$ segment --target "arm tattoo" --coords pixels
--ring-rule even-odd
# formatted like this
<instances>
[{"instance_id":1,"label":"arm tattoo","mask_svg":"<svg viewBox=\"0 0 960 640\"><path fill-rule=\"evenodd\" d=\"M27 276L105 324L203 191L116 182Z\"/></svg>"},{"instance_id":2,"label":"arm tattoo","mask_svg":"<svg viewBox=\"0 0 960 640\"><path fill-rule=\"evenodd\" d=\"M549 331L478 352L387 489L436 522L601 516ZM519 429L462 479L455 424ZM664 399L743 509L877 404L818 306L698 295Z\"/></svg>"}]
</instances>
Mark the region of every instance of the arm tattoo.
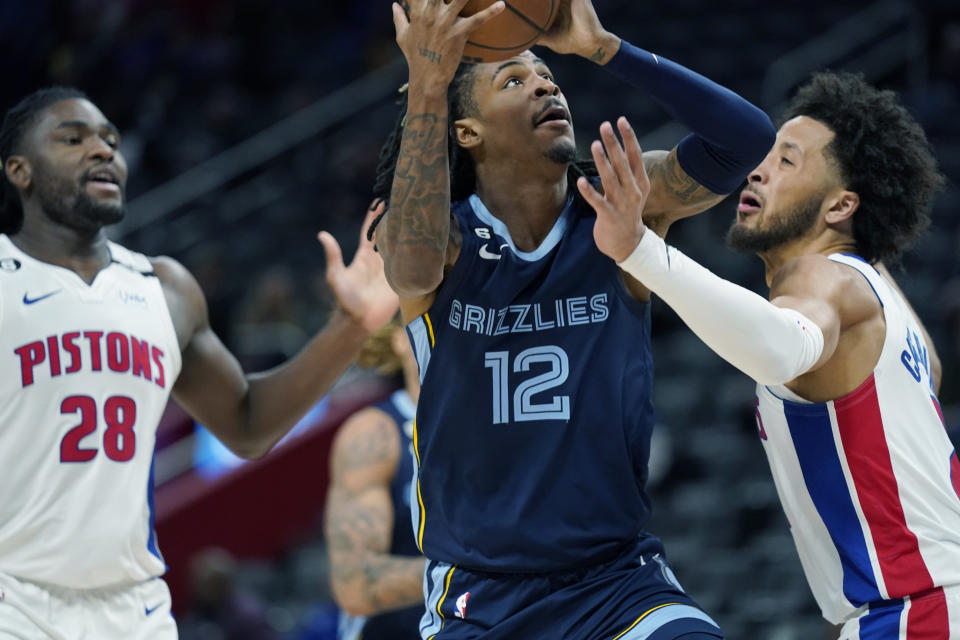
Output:
<instances>
[{"instance_id":1,"label":"arm tattoo","mask_svg":"<svg viewBox=\"0 0 960 640\"><path fill-rule=\"evenodd\" d=\"M712 192L687 174L678 162L676 148L669 152L651 152L644 155L644 163L650 182L651 191L645 208L644 222L662 236L673 221L699 213L718 203L724 197Z\"/></svg>"},{"instance_id":2,"label":"arm tattoo","mask_svg":"<svg viewBox=\"0 0 960 640\"><path fill-rule=\"evenodd\" d=\"M442 58L442 54L438 52L431 50L423 48L419 48L418 51L419 55L427 59L436 64L439 64Z\"/></svg>"},{"instance_id":3,"label":"arm tattoo","mask_svg":"<svg viewBox=\"0 0 960 640\"><path fill-rule=\"evenodd\" d=\"M446 247L449 234L450 200L450 180L447 153L446 117L433 113L421 113L409 117L404 128L391 196L391 214L385 217L386 240L390 245L409 248L421 248L436 252L443 252Z\"/></svg>"},{"instance_id":4,"label":"arm tattoo","mask_svg":"<svg viewBox=\"0 0 960 640\"><path fill-rule=\"evenodd\" d=\"M364 469L376 464L385 462L391 457L392 449L390 441L383 437L364 437L360 438L353 438L345 442L343 449L340 453L338 469L339 473L348 473L352 471ZM377 432L382 433L393 428L388 419L380 419L376 426Z\"/></svg>"},{"instance_id":5,"label":"arm tattoo","mask_svg":"<svg viewBox=\"0 0 960 640\"><path fill-rule=\"evenodd\" d=\"M424 568L424 559L417 557L396 556L370 548L374 546L384 549L389 547L391 522L388 514L353 504L354 500L346 495L331 499L331 514L328 518L327 540L331 558L331 579L334 584L361 596L377 611L385 611L413 605L422 602L422 580ZM403 526L402 522L393 526Z\"/></svg>"},{"instance_id":6,"label":"arm tattoo","mask_svg":"<svg viewBox=\"0 0 960 640\"><path fill-rule=\"evenodd\" d=\"M593 62L598 63L602 62L606 55L606 51L601 47L588 59Z\"/></svg>"},{"instance_id":7,"label":"arm tattoo","mask_svg":"<svg viewBox=\"0 0 960 640\"><path fill-rule=\"evenodd\" d=\"M649 163L646 168L651 184L651 188L662 190L664 195L686 206L705 197L716 197L712 193L689 176L679 165L675 151L671 151L666 157L656 159Z\"/></svg>"},{"instance_id":8,"label":"arm tattoo","mask_svg":"<svg viewBox=\"0 0 960 640\"><path fill-rule=\"evenodd\" d=\"M422 580L425 562L422 558L390 555L389 550L394 526L404 526L404 522L394 523L390 491L390 478L395 471L398 443L395 437L396 427L387 416L373 416L368 413L362 421L347 426L348 430L334 446L332 484L329 492L325 522L326 538L331 560L330 573L332 583L340 594L354 602L361 601L376 611L386 611L422 602Z\"/></svg>"}]
</instances>

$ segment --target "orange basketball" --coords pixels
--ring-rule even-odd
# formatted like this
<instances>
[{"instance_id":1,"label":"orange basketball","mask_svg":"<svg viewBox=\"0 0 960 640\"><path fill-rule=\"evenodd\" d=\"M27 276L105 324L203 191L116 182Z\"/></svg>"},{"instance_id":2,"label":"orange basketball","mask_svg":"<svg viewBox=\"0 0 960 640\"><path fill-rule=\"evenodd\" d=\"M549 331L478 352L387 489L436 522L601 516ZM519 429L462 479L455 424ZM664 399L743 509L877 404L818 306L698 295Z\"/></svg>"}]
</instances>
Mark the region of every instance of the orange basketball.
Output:
<instances>
[{"instance_id":1,"label":"orange basketball","mask_svg":"<svg viewBox=\"0 0 960 640\"><path fill-rule=\"evenodd\" d=\"M561 0L505 0L506 7L501 13L472 33L466 45L462 61L474 63L499 61L513 56L532 46L544 32L548 30L556 17ZM491 5L496 0L470 0L461 12L462 16L468 16L480 11Z\"/></svg>"}]
</instances>

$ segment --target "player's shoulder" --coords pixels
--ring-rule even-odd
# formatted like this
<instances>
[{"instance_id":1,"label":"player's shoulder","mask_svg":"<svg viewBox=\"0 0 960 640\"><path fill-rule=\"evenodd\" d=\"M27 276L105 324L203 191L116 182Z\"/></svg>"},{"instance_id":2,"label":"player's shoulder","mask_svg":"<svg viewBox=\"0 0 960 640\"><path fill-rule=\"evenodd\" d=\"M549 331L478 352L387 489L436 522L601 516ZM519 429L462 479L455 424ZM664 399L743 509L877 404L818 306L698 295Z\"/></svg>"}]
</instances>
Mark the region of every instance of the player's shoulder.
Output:
<instances>
[{"instance_id":1,"label":"player's shoulder","mask_svg":"<svg viewBox=\"0 0 960 640\"><path fill-rule=\"evenodd\" d=\"M168 256L153 256L148 258L149 263L163 286L189 298L203 294L195 278L183 264Z\"/></svg>"},{"instance_id":2,"label":"player's shoulder","mask_svg":"<svg viewBox=\"0 0 960 640\"><path fill-rule=\"evenodd\" d=\"M353 414L343 423L334 439L331 455L331 463L335 472L353 471L363 468L382 468L386 477L390 477L400 457L401 443L395 419L385 411L377 407L371 406L362 409Z\"/></svg>"},{"instance_id":3,"label":"player's shoulder","mask_svg":"<svg viewBox=\"0 0 960 640\"><path fill-rule=\"evenodd\" d=\"M854 269L842 263L832 260L828 256L818 253L801 255L788 259L777 271L771 284L771 288L788 285L813 285L824 290L837 290L856 289L858 284L865 283L864 278Z\"/></svg>"},{"instance_id":4,"label":"player's shoulder","mask_svg":"<svg viewBox=\"0 0 960 640\"><path fill-rule=\"evenodd\" d=\"M153 269L148 257L113 241L108 241L108 248L111 262L119 264L131 270L139 272L144 275L153 275Z\"/></svg>"},{"instance_id":5,"label":"player's shoulder","mask_svg":"<svg viewBox=\"0 0 960 640\"><path fill-rule=\"evenodd\" d=\"M181 344L187 344L197 330L207 325L207 312L206 299L199 284L191 273L178 260L165 256L155 256L148 259L162 287L171 316L181 338Z\"/></svg>"},{"instance_id":6,"label":"player's shoulder","mask_svg":"<svg viewBox=\"0 0 960 640\"><path fill-rule=\"evenodd\" d=\"M368 406L354 413L344 421L336 437L338 441L361 439L391 440L398 437L395 418L378 406Z\"/></svg>"},{"instance_id":7,"label":"player's shoulder","mask_svg":"<svg viewBox=\"0 0 960 640\"><path fill-rule=\"evenodd\" d=\"M831 302L846 317L851 315L858 317L880 310L879 301L873 287L863 272L843 262L837 261L824 254L808 254L795 257L786 261L777 272L771 284L771 298L778 296L791 295L817 297Z\"/></svg>"}]
</instances>

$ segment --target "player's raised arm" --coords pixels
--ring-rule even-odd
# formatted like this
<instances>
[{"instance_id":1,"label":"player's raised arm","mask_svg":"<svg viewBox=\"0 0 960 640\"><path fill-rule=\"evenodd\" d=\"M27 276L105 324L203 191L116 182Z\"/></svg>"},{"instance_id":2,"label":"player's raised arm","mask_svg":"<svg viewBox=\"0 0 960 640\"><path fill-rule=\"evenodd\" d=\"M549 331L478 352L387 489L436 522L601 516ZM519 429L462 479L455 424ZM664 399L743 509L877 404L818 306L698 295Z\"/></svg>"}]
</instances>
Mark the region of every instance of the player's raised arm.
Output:
<instances>
[{"instance_id":1,"label":"player's raised arm","mask_svg":"<svg viewBox=\"0 0 960 640\"><path fill-rule=\"evenodd\" d=\"M836 272L826 276L818 271L810 271L815 281L832 283L818 289L799 271L795 277L773 284L771 291L773 302L719 277L672 247L644 224L644 203L651 188L636 135L624 117L617 123L626 148L622 147L608 122L601 126L602 143L595 140L591 149L602 183L602 194L583 177L576 183L580 192L597 213L594 235L598 248L617 262L624 271L662 298L701 339L720 356L762 384L783 384L825 363L836 349L841 323L839 305L847 294L840 287ZM823 269L839 269L821 256L808 256L801 260L823 261Z\"/></svg>"},{"instance_id":2,"label":"player's raised arm","mask_svg":"<svg viewBox=\"0 0 960 640\"><path fill-rule=\"evenodd\" d=\"M330 475L331 479L325 514L325 528L329 549L333 595L341 609L353 616L367 616L423 603L422 585L425 562L424 557L392 555L390 549L394 526L410 527L409 521L394 523L394 506L391 501L391 483L404 453L398 431L388 414L378 408L367 408L352 416L341 428L334 442L331 454Z\"/></svg>"},{"instance_id":3,"label":"player's raised arm","mask_svg":"<svg viewBox=\"0 0 960 640\"><path fill-rule=\"evenodd\" d=\"M291 360L267 372L246 374L210 327L204 296L193 276L177 262L167 258L155 259L155 269L163 285L182 348L182 370L173 389L174 397L199 421L238 455L254 458L264 455L327 391L355 358L367 337L395 314L399 302L383 277L382 262L363 233L356 254L349 267L343 265L339 246L330 234L322 233L320 239L327 253L327 279L337 298L339 306L324 329ZM379 208L368 215L363 228L380 212Z\"/></svg>"},{"instance_id":4,"label":"player's raised arm","mask_svg":"<svg viewBox=\"0 0 960 640\"><path fill-rule=\"evenodd\" d=\"M409 71L407 106L389 201L389 212L378 229L377 244L384 257L387 280L403 299L416 299L432 293L439 285L443 277L450 231L450 175L447 144L448 114L447 91L459 65L468 34L502 10L504 5L501 1L466 19L457 16L468 0L454 0L450 3L427 0L410 0L408 13L397 2L392 6L397 41L407 62Z\"/></svg>"},{"instance_id":5,"label":"player's raised arm","mask_svg":"<svg viewBox=\"0 0 960 640\"><path fill-rule=\"evenodd\" d=\"M559 53L574 53L603 66L622 79L643 90L662 105L677 120L694 131L670 151L652 151L645 154L646 169L651 181L644 216L645 223L662 236L673 221L702 211L719 202L723 196L735 190L753 168L762 160L773 143L775 132L769 118L759 109L733 92L680 65L625 42L602 26L590 0L563 0L553 28L537 42Z\"/></svg>"}]
</instances>

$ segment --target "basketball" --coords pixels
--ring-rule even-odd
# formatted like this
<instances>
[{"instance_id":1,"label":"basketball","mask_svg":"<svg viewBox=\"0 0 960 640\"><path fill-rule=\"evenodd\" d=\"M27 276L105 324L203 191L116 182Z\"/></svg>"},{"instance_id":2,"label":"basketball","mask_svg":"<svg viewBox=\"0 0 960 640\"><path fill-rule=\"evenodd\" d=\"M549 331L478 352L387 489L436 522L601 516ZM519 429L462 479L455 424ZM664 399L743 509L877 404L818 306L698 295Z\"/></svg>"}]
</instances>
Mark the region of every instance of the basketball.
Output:
<instances>
[{"instance_id":1,"label":"basketball","mask_svg":"<svg viewBox=\"0 0 960 640\"><path fill-rule=\"evenodd\" d=\"M549 29L557 14L561 0L506 0L506 8L498 15L472 33L466 45L463 56L463 62L475 63L499 61L513 56L531 47L545 31ZM470 16L490 6L496 0L471 0L461 12L461 16Z\"/></svg>"}]
</instances>

